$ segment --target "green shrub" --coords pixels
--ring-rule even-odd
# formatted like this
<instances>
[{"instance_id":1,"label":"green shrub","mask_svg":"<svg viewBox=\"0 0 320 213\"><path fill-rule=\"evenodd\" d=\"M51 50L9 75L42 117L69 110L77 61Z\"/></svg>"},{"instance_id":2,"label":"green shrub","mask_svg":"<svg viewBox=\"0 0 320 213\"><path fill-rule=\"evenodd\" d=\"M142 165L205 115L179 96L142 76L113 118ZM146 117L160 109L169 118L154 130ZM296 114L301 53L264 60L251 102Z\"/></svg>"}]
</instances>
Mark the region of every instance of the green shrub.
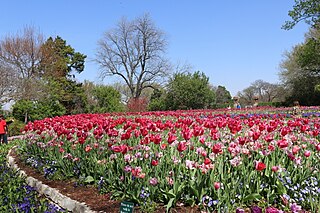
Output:
<instances>
[{"instance_id":1,"label":"green shrub","mask_svg":"<svg viewBox=\"0 0 320 213\"><path fill-rule=\"evenodd\" d=\"M22 130L23 130L24 126L25 126L24 122L18 120L14 120L14 122L12 122L12 123L8 125L8 136L13 136L20 135Z\"/></svg>"}]
</instances>

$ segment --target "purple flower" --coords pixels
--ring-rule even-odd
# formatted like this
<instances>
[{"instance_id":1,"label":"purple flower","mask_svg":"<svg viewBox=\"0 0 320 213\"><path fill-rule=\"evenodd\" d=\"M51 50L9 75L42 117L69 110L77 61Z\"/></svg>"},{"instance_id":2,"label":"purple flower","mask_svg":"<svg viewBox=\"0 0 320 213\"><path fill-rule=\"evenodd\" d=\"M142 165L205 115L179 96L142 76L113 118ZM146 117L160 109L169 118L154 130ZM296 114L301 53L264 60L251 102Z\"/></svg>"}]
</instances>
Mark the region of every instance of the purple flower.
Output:
<instances>
[{"instance_id":1,"label":"purple flower","mask_svg":"<svg viewBox=\"0 0 320 213\"><path fill-rule=\"evenodd\" d=\"M262 213L262 208L261 208L257 206L253 206L252 208L251 206L252 213Z\"/></svg>"},{"instance_id":2,"label":"purple flower","mask_svg":"<svg viewBox=\"0 0 320 213\"><path fill-rule=\"evenodd\" d=\"M245 210L241 208L237 208L236 211L236 213L245 213Z\"/></svg>"},{"instance_id":3,"label":"purple flower","mask_svg":"<svg viewBox=\"0 0 320 213\"><path fill-rule=\"evenodd\" d=\"M279 213L282 212L277 209L278 208L273 207L267 207L265 213Z\"/></svg>"},{"instance_id":4,"label":"purple flower","mask_svg":"<svg viewBox=\"0 0 320 213\"><path fill-rule=\"evenodd\" d=\"M292 204L290 204L290 208L293 213L297 213L303 209L300 208L302 207L295 203Z\"/></svg>"}]
</instances>

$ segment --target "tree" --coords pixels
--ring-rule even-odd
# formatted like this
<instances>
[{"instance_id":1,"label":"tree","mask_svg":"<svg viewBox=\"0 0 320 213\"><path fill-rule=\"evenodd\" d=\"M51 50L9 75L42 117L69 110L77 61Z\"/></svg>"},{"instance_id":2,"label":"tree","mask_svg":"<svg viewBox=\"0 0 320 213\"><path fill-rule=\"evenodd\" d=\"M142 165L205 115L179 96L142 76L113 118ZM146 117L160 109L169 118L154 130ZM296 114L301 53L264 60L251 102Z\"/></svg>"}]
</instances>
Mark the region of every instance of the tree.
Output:
<instances>
[{"instance_id":1,"label":"tree","mask_svg":"<svg viewBox=\"0 0 320 213\"><path fill-rule=\"evenodd\" d=\"M308 33L305 36L305 41L300 47L299 45L298 54L298 61L297 61L300 67L309 72L313 75L319 75L320 71L320 29L310 29Z\"/></svg>"},{"instance_id":2,"label":"tree","mask_svg":"<svg viewBox=\"0 0 320 213\"><path fill-rule=\"evenodd\" d=\"M244 89L241 93L238 94L241 99L245 105L250 105L254 104L254 99L258 99L259 102L269 102L267 103L274 102L280 102L284 101L285 97L283 95L283 88L281 85L275 84L270 83L262 80L256 80L248 87Z\"/></svg>"},{"instance_id":3,"label":"tree","mask_svg":"<svg viewBox=\"0 0 320 213\"><path fill-rule=\"evenodd\" d=\"M317 42L319 39L318 33L312 31L318 29L312 29L307 35L304 43L297 45L293 48L291 52L287 52L284 59L280 65L282 71L279 73L285 87L289 92L286 100L287 100L288 105L294 101L299 101L303 105L319 105L320 95L316 88L320 83L320 62L317 57L319 53L319 47Z\"/></svg>"},{"instance_id":4,"label":"tree","mask_svg":"<svg viewBox=\"0 0 320 213\"><path fill-rule=\"evenodd\" d=\"M173 110L182 109L197 109L212 108L214 104L215 100L215 91L211 87L209 83L209 78L203 73L198 71L192 74L190 73L176 73L173 77L169 82L167 87L166 104L167 109Z\"/></svg>"},{"instance_id":5,"label":"tree","mask_svg":"<svg viewBox=\"0 0 320 213\"><path fill-rule=\"evenodd\" d=\"M227 107L224 105L229 105L232 100L232 98L230 92L223 86L219 85L215 91L216 100L216 104L218 108L223 107Z\"/></svg>"},{"instance_id":6,"label":"tree","mask_svg":"<svg viewBox=\"0 0 320 213\"><path fill-rule=\"evenodd\" d=\"M150 98L150 101L148 105L148 110L153 111L163 111L167 109L166 106L166 92L164 88L159 87L154 89L152 94Z\"/></svg>"},{"instance_id":7,"label":"tree","mask_svg":"<svg viewBox=\"0 0 320 213\"><path fill-rule=\"evenodd\" d=\"M2 40L0 42L0 65L10 72L11 76L15 76L15 81L11 82L14 88L9 95L8 93L9 98L15 100L23 99L30 100L36 100L40 93L42 87L38 80L39 80L39 66L42 59L41 47L43 43L44 39L42 34L35 31L34 27L25 27L22 33L18 33L14 36L7 36Z\"/></svg>"},{"instance_id":8,"label":"tree","mask_svg":"<svg viewBox=\"0 0 320 213\"><path fill-rule=\"evenodd\" d=\"M100 85L96 85L93 90L93 96L97 103L96 107L94 108L94 112L104 113L107 112L119 112L124 110L123 104L121 102L121 96L119 92L111 86Z\"/></svg>"},{"instance_id":9,"label":"tree","mask_svg":"<svg viewBox=\"0 0 320 213\"><path fill-rule=\"evenodd\" d=\"M102 79L106 78L107 76L114 75L121 78L129 88L131 98L139 98L141 95L143 90L150 87L152 88L154 84L163 81L167 76L169 68L169 63L163 56L165 52L167 44L164 34L154 24L147 14L132 21L127 21L126 19L122 19L115 28L110 30L105 33L103 38L98 43L98 49L95 61L99 64L102 69L100 75Z\"/></svg>"},{"instance_id":10,"label":"tree","mask_svg":"<svg viewBox=\"0 0 320 213\"><path fill-rule=\"evenodd\" d=\"M16 74L12 69L11 67L6 66L2 64L0 64L0 77L1 75L0 82L0 106L10 101L11 99L12 94L15 90L15 80L17 79L17 75Z\"/></svg>"},{"instance_id":11,"label":"tree","mask_svg":"<svg viewBox=\"0 0 320 213\"><path fill-rule=\"evenodd\" d=\"M239 98L241 101L241 105L252 105L252 101L256 95L256 88L252 85L244 89L243 90L242 92L238 92L237 96L239 96Z\"/></svg>"},{"instance_id":12,"label":"tree","mask_svg":"<svg viewBox=\"0 0 320 213\"><path fill-rule=\"evenodd\" d=\"M12 107L12 113L15 118L22 122L26 123L29 121L40 120L49 117L60 116L64 114L65 114L65 109L59 102L54 100L49 99L47 100L38 101L22 100L17 100Z\"/></svg>"},{"instance_id":13,"label":"tree","mask_svg":"<svg viewBox=\"0 0 320 213\"><path fill-rule=\"evenodd\" d=\"M87 56L78 52L75 52L74 48L67 44L65 40L58 36L54 39L50 36L46 41L41 47L43 58L41 62L41 71L42 75L46 77L50 77L55 79L64 78L74 80L75 76L72 72L74 71L79 74L84 70L84 66L85 60Z\"/></svg>"},{"instance_id":14,"label":"tree","mask_svg":"<svg viewBox=\"0 0 320 213\"><path fill-rule=\"evenodd\" d=\"M58 36L54 39L50 36L46 41L41 47L43 55L43 59L40 65L41 71L40 76L46 80L48 91L47 89L47 94L59 101L66 109L66 114L82 113L86 111L86 97L83 90L82 85L75 80L75 73L80 73L84 70L84 66L86 55L77 52L60 37Z\"/></svg>"},{"instance_id":15,"label":"tree","mask_svg":"<svg viewBox=\"0 0 320 213\"><path fill-rule=\"evenodd\" d=\"M97 85L92 82L88 81L85 81L82 86L83 86L87 99L88 106L89 110L89 112L94 113L118 112L124 111L124 106L122 102L121 101L121 96L120 92L116 90L113 86L101 85Z\"/></svg>"},{"instance_id":16,"label":"tree","mask_svg":"<svg viewBox=\"0 0 320 213\"><path fill-rule=\"evenodd\" d=\"M286 21L282 28L287 30L291 29L297 24L302 21L310 25L314 28L318 27L320 18L320 1L318 0L295 0L295 4L293 7L293 9L288 12L288 14L291 18L293 20L289 21Z\"/></svg>"}]
</instances>

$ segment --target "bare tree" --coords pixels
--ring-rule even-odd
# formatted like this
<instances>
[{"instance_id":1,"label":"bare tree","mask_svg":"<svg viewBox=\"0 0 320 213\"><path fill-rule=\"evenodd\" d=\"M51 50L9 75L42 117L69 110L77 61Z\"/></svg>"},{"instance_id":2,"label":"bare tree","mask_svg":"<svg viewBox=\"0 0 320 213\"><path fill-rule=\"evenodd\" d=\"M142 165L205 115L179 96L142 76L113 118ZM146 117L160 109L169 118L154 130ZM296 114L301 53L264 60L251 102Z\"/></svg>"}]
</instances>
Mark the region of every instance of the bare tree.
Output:
<instances>
[{"instance_id":1,"label":"bare tree","mask_svg":"<svg viewBox=\"0 0 320 213\"><path fill-rule=\"evenodd\" d=\"M248 87L243 90L239 95L245 102L247 104L252 104L254 100L254 98L258 98L259 102L266 102L283 101L284 99L284 90L283 86L276 84L269 83L262 80L256 80Z\"/></svg>"},{"instance_id":2,"label":"bare tree","mask_svg":"<svg viewBox=\"0 0 320 213\"><path fill-rule=\"evenodd\" d=\"M241 104L244 105L250 105L252 104L252 100L253 100L256 94L256 91L254 87L252 86L250 86L246 88L241 92L237 92L239 93L236 95L240 97Z\"/></svg>"},{"instance_id":3,"label":"bare tree","mask_svg":"<svg viewBox=\"0 0 320 213\"><path fill-rule=\"evenodd\" d=\"M100 77L103 79L109 76L114 75L121 78L129 88L131 98L139 98L144 90L147 88L153 87L154 83L159 83L168 76L169 66L168 60L163 57L166 49L167 43L163 32L156 28L156 27L147 14L132 21L127 21L126 19L122 19L115 28L106 32L103 37L98 43L98 49L95 61L100 65L101 69Z\"/></svg>"},{"instance_id":4,"label":"bare tree","mask_svg":"<svg viewBox=\"0 0 320 213\"><path fill-rule=\"evenodd\" d=\"M39 70L38 68L41 61L41 46L43 43L43 38L42 34L36 32L34 28L30 27L25 27L23 33L12 36L6 36L4 39L0 41L0 63L5 67L10 68L12 75L16 77L17 83L15 86L14 95L15 99L20 99L22 98L31 100L37 93L38 84L37 79Z\"/></svg>"},{"instance_id":5,"label":"bare tree","mask_svg":"<svg viewBox=\"0 0 320 213\"><path fill-rule=\"evenodd\" d=\"M12 100L12 94L14 93L16 84L15 82L17 78L16 74L12 68L4 65L2 64L0 64L0 77L1 75L0 82L0 105L2 105Z\"/></svg>"}]
</instances>

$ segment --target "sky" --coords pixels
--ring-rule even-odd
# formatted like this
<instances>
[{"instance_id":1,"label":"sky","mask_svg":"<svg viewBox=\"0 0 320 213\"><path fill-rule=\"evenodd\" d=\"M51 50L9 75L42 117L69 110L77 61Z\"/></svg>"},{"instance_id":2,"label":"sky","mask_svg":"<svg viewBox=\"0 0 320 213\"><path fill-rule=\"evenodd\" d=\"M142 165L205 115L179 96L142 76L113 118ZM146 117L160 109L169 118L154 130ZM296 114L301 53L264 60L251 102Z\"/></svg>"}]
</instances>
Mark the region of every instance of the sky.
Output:
<instances>
[{"instance_id":1,"label":"sky","mask_svg":"<svg viewBox=\"0 0 320 213\"><path fill-rule=\"evenodd\" d=\"M21 33L26 26L32 26L40 32L47 38L59 36L78 52L87 55L84 71L76 77L80 81L88 80L98 83L110 84L121 79L115 78L106 79L102 82L99 78L99 66L93 61L98 48L97 44L105 32L115 27L122 17L126 17L129 21L148 13L156 26L166 34L168 45L166 55L173 64L188 64L192 66L194 71L204 72L213 86L224 86L234 96L240 91L248 87L256 80L261 80L271 83L279 83L280 64L284 57L284 53L291 50L293 46L303 42L305 33L309 30L305 23L300 23L290 31L280 29L286 20L291 20L287 12L293 8L294 0L158 0L24 0L2 0L1 4L0 23L0 40L6 36Z\"/></svg>"}]
</instances>

